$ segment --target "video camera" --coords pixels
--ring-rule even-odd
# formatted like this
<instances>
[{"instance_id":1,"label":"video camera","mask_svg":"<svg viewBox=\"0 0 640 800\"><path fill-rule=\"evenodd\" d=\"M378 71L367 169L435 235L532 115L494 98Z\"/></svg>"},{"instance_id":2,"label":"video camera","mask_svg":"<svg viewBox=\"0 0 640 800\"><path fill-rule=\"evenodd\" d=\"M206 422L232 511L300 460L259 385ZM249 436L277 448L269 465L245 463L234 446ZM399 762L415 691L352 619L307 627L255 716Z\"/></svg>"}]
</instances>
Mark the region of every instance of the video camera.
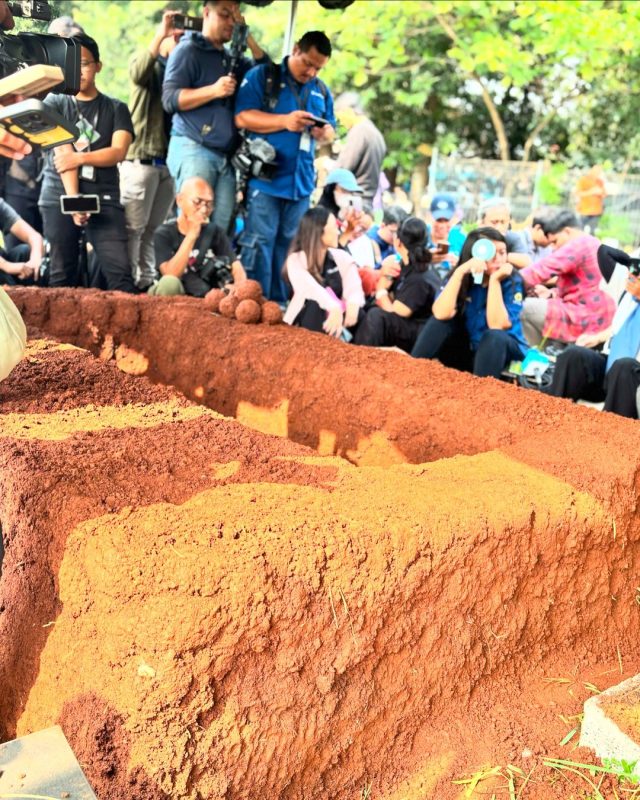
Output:
<instances>
[{"instance_id":1,"label":"video camera","mask_svg":"<svg viewBox=\"0 0 640 800\"><path fill-rule=\"evenodd\" d=\"M81 46L73 39L53 35L27 32L12 35L0 30L0 78L3 79L28 67L36 65L44 65L52 67L59 67L62 72L62 80L48 87L50 91L76 95L80 89L80 74ZM14 16L23 17L46 21L50 20L52 15L51 8L47 0L23 0L19 2L9 2L8 6ZM23 89L14 93L26 93Z\"/></svg>"}]
</instances>

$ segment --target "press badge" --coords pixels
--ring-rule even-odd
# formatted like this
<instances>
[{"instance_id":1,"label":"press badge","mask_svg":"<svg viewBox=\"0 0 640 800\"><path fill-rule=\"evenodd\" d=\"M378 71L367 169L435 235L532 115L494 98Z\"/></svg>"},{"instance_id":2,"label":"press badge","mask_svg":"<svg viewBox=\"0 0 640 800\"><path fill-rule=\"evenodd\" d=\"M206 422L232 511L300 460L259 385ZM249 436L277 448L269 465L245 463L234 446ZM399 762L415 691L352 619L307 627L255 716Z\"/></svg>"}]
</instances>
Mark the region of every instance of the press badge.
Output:
<instances>
[{"instance_id":1,"label":"press badge","mask_svg":"<svg viewBox=\"0 0 640 800\"><path fill-rule=\"evenodd\" d=\"M305 152L311 152L311 137L308 131L304 131L301 136L300 143L300 151Z\"/></svg>"}]
</instances>

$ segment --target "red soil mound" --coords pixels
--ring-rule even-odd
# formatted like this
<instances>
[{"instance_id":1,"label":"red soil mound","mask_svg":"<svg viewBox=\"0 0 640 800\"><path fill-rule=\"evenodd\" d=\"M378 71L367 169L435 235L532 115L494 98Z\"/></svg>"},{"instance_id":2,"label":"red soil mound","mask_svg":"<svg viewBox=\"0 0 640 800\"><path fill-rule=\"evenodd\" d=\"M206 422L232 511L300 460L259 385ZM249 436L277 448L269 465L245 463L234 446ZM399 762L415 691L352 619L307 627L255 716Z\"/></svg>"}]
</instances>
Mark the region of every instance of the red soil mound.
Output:
<instances>
[{"instance_id":1,"label":"red soil mound","mask_svg":"<svg viewBox=\"0 0 640 800\"><path fill-rule=\"evenodd\" d=\"M113 359L122 366L180 386L217 407L277 425L316 446L386 463L387 467L355 467L338 459L319 459L303 447L249 430L71 350L34 353L0 387L0 400L11 398L11 412L0 417L0 518L7 547L0 588L0 635L9 648L0 655L0 716L9 735L60 721L101 797L350 798L372 792L385 800L459 797L450 780L487 764L519 763L527 772L541 753L555 754L568 727L557 716L577 713L585 682L617 683L618 651L629 671L637 671L637 425L487 381L480 381L391 353L362 350L299 331L247 327L209 315L196 301L135 300L91 293L20 291L12 295L27 310L27 320ZM565 785L531 782L522 798L567 798ZM30 385L31 370L46 389L42 408ZM68 413L53 403L57 385L68 394ZM107 389L84 379L85 370L103 372ZM173 344L172 327L184 334L182 351ZM126 402L133 386L141 401ZM61 320L60 307L76 316Z\"/></svg>"}]
</instances>

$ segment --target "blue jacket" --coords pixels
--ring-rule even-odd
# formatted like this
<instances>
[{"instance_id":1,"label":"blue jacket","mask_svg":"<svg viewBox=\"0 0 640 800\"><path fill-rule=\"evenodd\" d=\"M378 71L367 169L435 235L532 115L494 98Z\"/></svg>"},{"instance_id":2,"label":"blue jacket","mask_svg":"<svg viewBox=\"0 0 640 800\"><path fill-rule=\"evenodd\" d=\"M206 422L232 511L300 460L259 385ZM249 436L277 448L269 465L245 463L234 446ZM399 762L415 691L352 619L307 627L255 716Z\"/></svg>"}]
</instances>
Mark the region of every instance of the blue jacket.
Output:
<instances>
[{"instance_id":1,"label":"blue jacket","mask_svg":"<svg viewBox=\"0 0 640 800\"><path fill-rule=\"evenodd\" d=\"M219 50L199 32L188 32L168 58L162 90L162 104L167 113L173 114L171 134L186 137L206 147L226 153L231 153L236 149L238 142L237 130L234 123L233 98L217 99L189 111L179 111L178 98L181 90L208 86L229 73L230 57L226 49ZM244 57L239 64L238 77L239 83L254 63Z\"/></svg>"},{"instance_id":2,"label":"blue jacket","mask_svg":"<svg viewBox=\"0 0 640 800\"><path fill-rule=\"evenodd\" d=\"M464 308L464 319L469 336L472 350L476 350L483 335L488 329L486 313L488 290L485 286L471 284ZM504 303L512 326L506 332L512 336L520 347L524 356L529 346L524 336L520 317L522 310L524 290L522 279L518 273L502 280L501 286Z\"/></svg>"},{"instance_id":3,"label":"blue jacket","mask_svg":"<svg viewBox=\"0 0 640 800\"><path fill-rule=\"evenodd\" d=\"M315 186L315 141L311 136L309 149L301 149L302 134L284 130L275 133L258 135L269 141L275 149L277 169L275 177L270 181L255 178L250 181L249 188L251 192L258 190L268 195L291 200L298 200L310 196ZM273 114L286 114L298 110L305 110L328 121L332 126L336 125L333 108L333 100L327 88L323 91L321 82L316 77L303 85L297 83L288 69L286 57L280 68L281 81L278 99ZM260 65L249 71L241 84L236 101L236 114L249 110L265 110L266 66Z\"/></svg>"}]
</instances>

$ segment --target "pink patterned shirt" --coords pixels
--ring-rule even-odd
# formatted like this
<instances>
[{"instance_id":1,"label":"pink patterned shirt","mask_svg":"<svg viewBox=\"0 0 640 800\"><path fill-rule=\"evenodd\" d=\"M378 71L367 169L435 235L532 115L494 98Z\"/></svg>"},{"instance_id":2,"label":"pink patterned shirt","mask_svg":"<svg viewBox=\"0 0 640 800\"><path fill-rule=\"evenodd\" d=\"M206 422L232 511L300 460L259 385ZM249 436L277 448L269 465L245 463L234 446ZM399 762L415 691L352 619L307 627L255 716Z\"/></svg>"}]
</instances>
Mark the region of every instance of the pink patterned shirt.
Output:
<instances>
[{"instance_id":1,"label":"pink patterned shirt","mask_svg":"<svg viewBox=\"0 0 640 800\"><path fill-rule=\"evenodd\" d=\"M607 328L611 322L616 308L614 300L599 286L603 279L598 264L597 255L601 242L593 236L582 234L520 272L522 278L526 284L535 285L546 282L557 275L556 296L549 299L545 319L544 336L566 342L574 342L581 333L595 333Z\"/></svg>"}]
</instances>

